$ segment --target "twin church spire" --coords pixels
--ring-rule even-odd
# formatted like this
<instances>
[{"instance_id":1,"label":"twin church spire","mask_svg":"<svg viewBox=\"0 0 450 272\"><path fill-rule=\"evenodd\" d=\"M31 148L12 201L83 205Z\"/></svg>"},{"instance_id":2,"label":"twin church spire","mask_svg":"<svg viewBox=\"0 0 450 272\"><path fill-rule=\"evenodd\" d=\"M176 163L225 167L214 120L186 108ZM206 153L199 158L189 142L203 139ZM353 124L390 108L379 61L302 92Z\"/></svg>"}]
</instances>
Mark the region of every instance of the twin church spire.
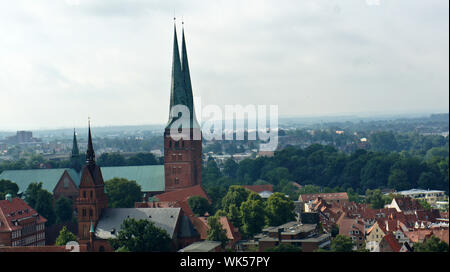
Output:
<instances>
[{"instance_id":1,"label":"twin church spire","mask_svg":"<svg viewBox=\"0 0 450 272\"><path fill-rule=\"evenodd\" d=\"M171 124L178 118L177 112L172 114L171 110L175 105L185 105L189 110L190 114L189 118L190 122L190 128L199 128L198 122L197 122L194 109L192 88L187 53L184 30L184 26L182 30L182 55L180 59L180 56L177 35L176 26L174 23L174 37L173 52L172 71L171 82L170 105L169 120L166 128L170 128Z\"/></svg>"}]
</instances>

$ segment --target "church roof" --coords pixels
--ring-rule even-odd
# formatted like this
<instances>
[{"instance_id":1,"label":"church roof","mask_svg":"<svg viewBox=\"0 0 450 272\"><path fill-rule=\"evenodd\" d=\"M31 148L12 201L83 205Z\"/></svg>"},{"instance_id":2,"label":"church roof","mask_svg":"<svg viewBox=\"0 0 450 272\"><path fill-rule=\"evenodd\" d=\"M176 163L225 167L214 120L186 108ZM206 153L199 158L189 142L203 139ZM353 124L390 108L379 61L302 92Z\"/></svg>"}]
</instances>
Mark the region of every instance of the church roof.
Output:
<instances>
[{"instance_id":1,"label":"church roof","mask_svg":"<svg viewBox=\"0 0 450 272\"><path fill-rule=\"evenodd\" d=\"M143 166L129 166L107 167L100 167L104 181L112 179L116 177L130 180L134 180L140 185L143 192L162 192L165 190L164 173L164 165L145 165ZM58 168L56 169L40 169L18 170L5 170L0 175L0 179L10 180L19 186L19 192L24 192L30 183L35 182L43 182L43 189L52 192L60 178L66 170L77 186L80 184L80 174L73 169L67 168Z\"/></svg>"},{"instance_id":2,"label":"church roof","mask_svg":"<svg viewBox=\"0 0 450 272\"><path fill-rule=\"evenodd\" d=\"M70 176L77 186L79 186L80 176L74 169L66 168L58 168L56 169L40 169L18 170L7 170L3 171L0 175L0 180L2 179L9 180L17 184L19 188L19 192L24 192L27 188L30 183L35 182L43 182L42 188L50 192L52 192L56 185L59 180L66 170Z\"/></svg>"},{"instance_id":3,"label":"church roof","mask_svg":"<svg viewBox=\"0 0 450 272\"><path fill-rule=\"evenodd\" d=\"M97 238L104 239L114 238L120 230L123 221L128 218L133 218L137 220L142 219L148 220L154 223L156 227L166 230L170 237L173 237L181 210L181 208L106 208L103 212L95 230L95 235Z\"/></svg>"},{"instance_id":4,"label":"church roof","mask_svg":"<svg viewBox=\"0 0 450 272\"><path fill-rule=\"evenodd\" d=\"M120 178L124 178L130 180L134 180L140 185L143 192L161 192L165 190L164 169L164 165L147 165L143 166L130 166L108 167L101 167L102 174L105 181L112 179L116 177Z\"/></svg>"}]
</instances>

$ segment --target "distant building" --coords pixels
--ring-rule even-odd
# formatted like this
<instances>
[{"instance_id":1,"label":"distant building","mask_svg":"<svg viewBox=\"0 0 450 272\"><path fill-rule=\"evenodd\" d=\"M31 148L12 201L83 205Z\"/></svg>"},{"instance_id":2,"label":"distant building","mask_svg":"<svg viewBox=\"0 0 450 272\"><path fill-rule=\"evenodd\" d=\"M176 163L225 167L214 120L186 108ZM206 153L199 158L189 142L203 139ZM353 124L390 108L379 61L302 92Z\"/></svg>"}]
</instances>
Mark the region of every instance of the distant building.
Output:
<instances>
[{"instance_id":1,"label":"distant building","mask_svg":"<svg viewBox=\"0 0 450 272\"><path fill-rule=\"evenodd\" d=\"M263 229L261 234L255 235L254 238L258 245L258 250L261 252L279 245L282 244L288 244L301 247L303 252L312 252L320 248L329 248L331 235L327 234L320 234L318 224L303 224L297 221L293 221L276 227L270 227Z\"/></svg>"},{"instance_id":2,"label":"distant building","mask_svg":"<svg viewBox=\"0 0 450 272\"><path fill-rule=\"evenodd\" d=\"M265 185L244 185L243 187L258 194L264 199L266 199L270 197L270 196L273 192L273 185L269 184Z\"/></svg>"},{"instance_id":3,"label":"distant building","mask_svg":"<svg viewBox=\"0 0 450 272\"><path fill-rule=\"evenodd\" d=\"M408 190L397 192L397 193L414 199L425 200L431 205L435 205L437 201L443 201L447 200L448 203L448 196L447 198L444 191L436 190L430 190L414 189L410 189L412 190Z\"/></svg>"},{"instance_id":4,"label":"distant building","mask_svg":"<svg viewBox=\"0 0 450 272\"><path fill-rule=\"evenodd\" d=\"M34 139L31 131L17 131L17 134L13 136L7 137L6 142L13 144L18 144L34 142L39 142L40 140L36 138L35 137Z\"/></svg>"},{"instance_id":5,"label":"distant building","mask_svg":"<svg viewBox=\"0 0 450 272\"><path fill-rule=\"evenodd\" d=\"M330 204L337 203L335 204L344 203L348 203L348 196L346 192L341 192L343 193L329 193L309 194L301 194L299 197L298 201L304 203L305 207L305 212L310 212L310 209L308 205L309 202L313 201L318 198L325 200L325 201Z\"/></svg>"},{"instance_id":6,"label":"distant building","mask_svg":"<svg viewBox=\"0 0 450 272\"><path fill-rule=\"evenodd\" d=\"M0 200L0 246L10 246L14 247L19 246L45 246L45 225L46 219L40 215L23 200L19 198L12 198L10 194L7 194L5 200Z\"/></svg>"}]
</instances>

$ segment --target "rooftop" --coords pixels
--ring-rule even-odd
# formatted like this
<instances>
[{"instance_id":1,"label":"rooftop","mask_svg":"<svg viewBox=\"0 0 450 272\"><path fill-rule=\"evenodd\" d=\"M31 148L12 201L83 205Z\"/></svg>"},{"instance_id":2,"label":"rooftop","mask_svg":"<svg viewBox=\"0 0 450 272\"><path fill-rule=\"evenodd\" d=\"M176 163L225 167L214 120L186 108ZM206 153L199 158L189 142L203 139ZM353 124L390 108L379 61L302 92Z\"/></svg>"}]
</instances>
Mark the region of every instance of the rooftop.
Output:
<instances>
[{"instance_id":1,"label":"rooftop","mask_svg":"<svg viewBox=\"0 0 450 272\"><path fill-rule=\"evenodd\" d=\"M179 250L179 252L209 252L221 245L221 242L215 241L210 241L206 240L204 241L196 242L192 244L191 244L184 248Z\"/></svg>"}]
</instances>

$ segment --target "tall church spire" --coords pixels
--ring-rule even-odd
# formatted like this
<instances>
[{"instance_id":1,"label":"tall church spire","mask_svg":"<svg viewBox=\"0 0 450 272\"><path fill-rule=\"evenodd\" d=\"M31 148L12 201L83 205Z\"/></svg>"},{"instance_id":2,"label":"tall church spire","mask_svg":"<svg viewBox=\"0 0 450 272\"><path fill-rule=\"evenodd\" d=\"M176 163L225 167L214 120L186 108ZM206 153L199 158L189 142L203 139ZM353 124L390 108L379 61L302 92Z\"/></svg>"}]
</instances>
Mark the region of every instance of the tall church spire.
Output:
<instances>
[{"instance_id":1,"label":"tall church spire","mask_svg":"<svg viewBox=\"0 0 450 272\"><path fill-rule=\"evenodd\" d=\"M74 157L78 157L79 155L79 150L77 142L76 133L74 128L73 140L72 153L72 155L70 156Z\"/></svg>"},{"instance_id":2,"label":"tall church spire","mask_svg":"<svg viewBox=\"0 0 450 272\"><path fill-rule=\"evenodd\" d=\"M80 157L79 152L76 135L75 128L74 130L73 141L72 152L70 160L71 164L71 168L77 171L78 173L81 169L81 163L79 157Z\"/></svg>"},{"instance_id":3,"label":"tall church spire","mask_svg":"<svg viewBox=\"0 0 450 272\"><path fill-rule=\"evenodd\" d=\"M86 154L86 163L88 166L93 165L95 165L95 155L92 142L92 139L90 126L90 122L89 120L88 127L88 146Z\"/></svg>"},{"instance_id":4,"label":"tall church spire","mask_svg":"<svg viewBox=\"0 0 450 272\"><path fill-rule=\"evenodd\" d=\"M187 105L187 102L185 89L184 82L181 65L179 50L176 30L176 26L174 23L174 36L173 53L172 70L171 83L170 106L169 110L170 112L173 106L178 105ZM172 123L176 120L178 116L174 116L169 112L169 120L167 125L168 129Z\"/></svg>"},{"instance_id":5,"label":"tall church spire","mask_svg":"<svg viewBox=\"0 0 450 272\"><path fill-rule=\"evenodd\" d=\"M187 102L186 106L189 108L190 112L190 124L191 128L198 128L201 126L199 126L196 118L195 113L193 102L193 95L191 82L189 66L186 46L184 30L184 23L183 21L182 38L182 70L185 89Z\"/></svg>"}]
</instances>

